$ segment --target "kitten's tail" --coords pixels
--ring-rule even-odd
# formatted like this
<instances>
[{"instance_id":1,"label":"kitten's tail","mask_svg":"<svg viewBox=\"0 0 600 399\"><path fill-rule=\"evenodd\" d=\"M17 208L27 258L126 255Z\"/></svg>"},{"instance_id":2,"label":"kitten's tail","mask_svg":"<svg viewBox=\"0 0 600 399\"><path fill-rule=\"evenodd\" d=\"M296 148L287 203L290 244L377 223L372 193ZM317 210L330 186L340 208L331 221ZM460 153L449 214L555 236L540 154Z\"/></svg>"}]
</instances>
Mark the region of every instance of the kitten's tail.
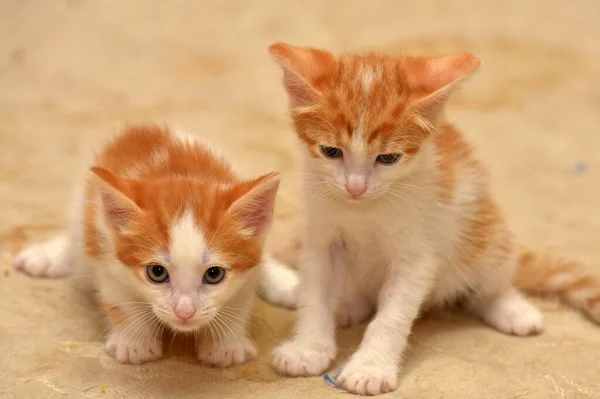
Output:
<instances>
[{"instance_id":1,"label":"kitten's tail","mask_svg":"<svg viewBox=\"0 0 600 399\"><path fill-rule=\"evenodd\" d=\"M600 278L588 273L581 264L575 261L567 260L541 253L528 250L524 250L519 259L516 280L516 286L525 292L536 295L555 295L572 307L580 310L596 322L600 324Z\"/></svg>"},{"instance_id":2,"label":"kitten's tail","mask_svg":"<svg viewBox=\"0 0 600 399\"><path fill-rule=\"evenodd\" d=\"M297 296L297 290L299 282L299 277L297 272L269 255L266 255L262 265L260 282L259 287L259 295L265 300L273 304L292 309L296 308Z\"/></svg>"}]
</instances>

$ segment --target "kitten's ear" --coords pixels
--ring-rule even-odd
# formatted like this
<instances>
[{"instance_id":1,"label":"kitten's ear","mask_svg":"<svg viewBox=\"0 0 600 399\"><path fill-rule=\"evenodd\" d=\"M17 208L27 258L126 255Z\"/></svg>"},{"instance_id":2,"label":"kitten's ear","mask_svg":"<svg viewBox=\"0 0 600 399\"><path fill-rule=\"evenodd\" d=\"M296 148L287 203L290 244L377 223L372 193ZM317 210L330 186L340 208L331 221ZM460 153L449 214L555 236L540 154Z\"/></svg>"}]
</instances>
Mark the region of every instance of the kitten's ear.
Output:
<instances>
[{"instance_id":1,"label":"kitten's ear","mask_svg":"<svg viewBox=\"0 0 600 399\"><path fill-rule=\"evenodd\" d=\"M91 170L100 180L100 193L104 217L110 226L117 231L122 231L128 227L134 217L142 212L138 205L131 199L133 197L131 184L126 180L112 173L105 169L97 167L92 167Z\"/></svg>"},{"instance_id":2,"label":"kitten's ear","mask_svg":"<svg viewBox=\"0 0 600 399\"><path fill-rule=\"evenodd\" d=\"M285 87L290 97L290 105L292 108L306 106L313 104L319 97L319 93L315 87L315 84L319 78L328 73L334 64L335 60L334 56L329 52L321 50L309 48L302 48L283 43L277 43L269 46L269 52L279 64L282 68L284 73L283 79Z\"/></svg>"},{"instance_id":3,"label":"kitten's ear","mask_svg":"<svg viewBox=\"0 0 600 399\"><path fill-rule=\"evenodd\" d=\"M481 61L474 55L467 53L440 57L404 57L402 64L402 68L408 80L408 84L414 100L413 105L419 109L434 116L441 111L446 102L463 81L479 68Z\"/></svg>"},{"instance_id":4,"label":"kitten's ear","mask_svg":"<svg viewBox=\"0 0 600 399\"><path fill-rule=\"evenodd\" d=\"M232 203L229 209L230 213L240 225L244 233L250 237L257 238L263 241L271 226L274 210L275 200L280 182L279 173L271 173L253 180L243 185L244 194Z\"/></svg>"}]
</instances>

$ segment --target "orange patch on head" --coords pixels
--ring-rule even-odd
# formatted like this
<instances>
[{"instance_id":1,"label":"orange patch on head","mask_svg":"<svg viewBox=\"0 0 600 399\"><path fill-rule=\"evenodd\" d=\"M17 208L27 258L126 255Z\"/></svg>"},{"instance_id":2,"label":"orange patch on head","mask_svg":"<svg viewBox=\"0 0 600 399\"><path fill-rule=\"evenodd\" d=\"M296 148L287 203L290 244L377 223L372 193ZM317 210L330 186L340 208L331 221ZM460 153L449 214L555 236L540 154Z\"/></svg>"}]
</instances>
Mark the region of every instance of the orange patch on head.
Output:
<instances>
[{"instance_id":1,"label":"orange patch on head","mask_svg":"<svg viewBox=\"0 0 600 399\"><path fill-rule=\"evenodd\" d=\"M360 134L372 153L390 153L403 152L410 159L418 152L422 142L432 131L441 108L458 83L477 69L480 63L477 58L469 54L440 57L395 57L373 54L354 54L334 55L323 50L295 47L281 42L270 46L270 52L284 70L284 84L289 94L295 128L298 135L307 145L311 155L317 158L316 143L344 149L353 135Z\"/></svg>"},{"instance_id":2,"label":"orange patch on head","mask_svg":"<svg viewBox=\"0 0 600 399\"><path fill-rule=\"evenodd\" d=\"M254 267L261 261L264 242L271 225L274 209L274 203L279 185L279 174L271 173L240 184L222 193L221 197L217 199L217 203L222 205L225 211L219 213L220 218L212 218L211 223L207 229L212 234L209 239L209 244L226 257L230 259L230 266L237 269L244 270Z\"/></svg>"},{"instance_id":3,"label":"orange patch on head","mask_svg":"<svg viewBox=\"0 0 600 399\"><path fill-rule=\"evenodd\" d=\"M91 169L95 176L87 181L85 216L86 222L85 237L88 254L100 256L110 242L114 243L114 254L123 264L136 269L135 277L144 279L144 267L150 263L160 263L169 252L171 243L170 228L187 210L191 210L199 229L218 252L231 259L230 266L245 269L255 266L260 262L265 235L270 225L278 183L277 174L269 174L250 181L244 181L238 178L227 163L203 145L176 137L170 131L150 126L140 126L127 129L105 148L97 158L97 166ZM102 232L97 223L100 218L104 219L107 231ZM113 239L101 244L103 234L107 234ZM237 206L242 202L246 198L247 206Z\"/></svg>"}]
</instances>

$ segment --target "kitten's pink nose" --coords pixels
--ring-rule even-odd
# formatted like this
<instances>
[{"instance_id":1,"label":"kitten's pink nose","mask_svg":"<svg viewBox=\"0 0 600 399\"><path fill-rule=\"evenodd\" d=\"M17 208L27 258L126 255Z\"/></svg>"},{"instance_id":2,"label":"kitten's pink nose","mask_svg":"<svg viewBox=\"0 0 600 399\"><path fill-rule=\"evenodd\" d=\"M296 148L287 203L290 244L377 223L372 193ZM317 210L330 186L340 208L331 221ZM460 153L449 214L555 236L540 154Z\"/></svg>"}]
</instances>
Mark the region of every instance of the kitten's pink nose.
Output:
<instances>
[{"instance_id":1,"label":"kitten's pink nose","mask_svg":"<svg viewBox=\"0 0 600 399\"><path fill-rule=\"evenodd\" d=\"M195 315L196 311L195 309L183 309L175 308L175 313L178 317L184 321L185 321L189 319Z\"/></svg>"},{"instance_id":2,"label":"kitten's pink nose","mask_svg":"<svg viewBox=\"0 0 600 399\"><path fill-rule=\"evenodd\" d=\"M190 298L181 298L178 302L174 310L175 314L181 319L185 321L189 319L195 315L196 311L195 307L192 302Z\"/></svg>"},{"instance_id":3,"label":"kitten's pink nose","mask_svg":"<svg viewBox=\"0 0 600 399\"><path fill-rule=\"evenodd\" d=\"M353 196L359 196L363 194L366 190L367 188L365 184L359 182L353 181L350 182L346 184L346 186L347 191Z\"/></svg>"}]
</instances>

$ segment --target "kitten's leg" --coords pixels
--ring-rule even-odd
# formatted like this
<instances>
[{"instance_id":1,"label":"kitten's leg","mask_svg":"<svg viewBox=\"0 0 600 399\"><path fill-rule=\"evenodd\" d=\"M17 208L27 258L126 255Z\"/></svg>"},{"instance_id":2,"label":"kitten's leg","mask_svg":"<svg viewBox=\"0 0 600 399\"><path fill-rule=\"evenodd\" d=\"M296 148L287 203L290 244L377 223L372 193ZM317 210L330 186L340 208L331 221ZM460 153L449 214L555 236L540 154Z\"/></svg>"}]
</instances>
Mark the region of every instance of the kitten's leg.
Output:
<instances>
[{"instance_id":1,"label":"kitten's leg","mask_svg":"<svg viewBox=\"0 0 600 399\"><path fill-rule=\"evenodd\" d=\"M521 336L535 335L543 331L543 315L519 293L516 288L510 287L508 290L492 298L477 298L472 300L471 305L471 309L483 319L487 323L498 330L507 334L511 334Z\"/></svg>"},{"instance_id":2,"label":"kitten's leg","mask_svg":"<svg viewBox=\"0 0 600 399\"><path fill-rule=\"evenodd\" d=\"M62 233L44 242L28 247L16 256L14 263L15 269L31 276L40 277L61 277L70 273L72 269L72 260L70 254L71 250L70 248L71 244L67 233Z\"/></svg>"},{"instance_id":3,"label":"kitten's leg","mask_svg":"<svg viewBox=\"0 0 600 399\"><path fill-rule=\"evenodd\" d=\"M337 354L337 349L335 341L335 325L334 314L337 307L339 284L335 279L336 274L335 269L339 268L341 247L337 245L327 248L319 244L305 247L302 262L303 277L300 282L298 316L294 338L282 344L272 352L272 366L282 374L293 376L307 376L318 375L327 369Z\"/></svg>"},{"instance_id":4,"label":"kitten's leg","mask_svg":"<svg viewBox=\"0 0 600 399\"><path fill-rule=\"evenodd\" d=\"M221 308L216 316L205 329L204 334L199 334L197 344L198 349L197 356L201 362L213 366L224 367L249 362L257 357L257 349L248 332L248 323L251 313L255 291L253 287L247 287L237 297L226 306Z\"/></svg>"},{"instance_id":5,"label":"kitten's leg","mask_svg":"<svg viewBox=\"0 0 600 399\"><path fill-rule=\"evenodd\" d=\"M406 346L407 339L420 308L431 286L431 273L434 269L433 259L428 256L421 256L408 264L404 262L396 264L392 263L388 279L384 284L379 295L378 310L374 319L369 323L359 349L353 354L348 362L343 368L336 381L340 387L352 393L364 395L375 395L392 391L396 389L400 362Z\"/></svg>"},{"instance_id":6,"label":"kitten's leg","mask_svg":"<svg viewBox=\"0 0 600 399\"><path fill-rule=\"evenodd\" d=\"M296 307L297 292L299 281L299 277L295 271L267 254L264 259L261 269L261 275L259 289L259 293L262 298L270 303L292 309Z\"/></svg>"},{"instance_id":7,"label":"kitten's leg","mask_svg":"<svg viewBox=\"0 0 600 399\"><path fill-rule=\"evenodd\" d=\"M124 305L116 305L104 304L103 308L111 323L113 329L109 335L105 344L105 349L108 354L120 363L127 364L140 364L157 360L162 357L162 343L160 335L162 331L162 325L148 306L138 306L134 304Z\"/></svg>"}]
</instances>

